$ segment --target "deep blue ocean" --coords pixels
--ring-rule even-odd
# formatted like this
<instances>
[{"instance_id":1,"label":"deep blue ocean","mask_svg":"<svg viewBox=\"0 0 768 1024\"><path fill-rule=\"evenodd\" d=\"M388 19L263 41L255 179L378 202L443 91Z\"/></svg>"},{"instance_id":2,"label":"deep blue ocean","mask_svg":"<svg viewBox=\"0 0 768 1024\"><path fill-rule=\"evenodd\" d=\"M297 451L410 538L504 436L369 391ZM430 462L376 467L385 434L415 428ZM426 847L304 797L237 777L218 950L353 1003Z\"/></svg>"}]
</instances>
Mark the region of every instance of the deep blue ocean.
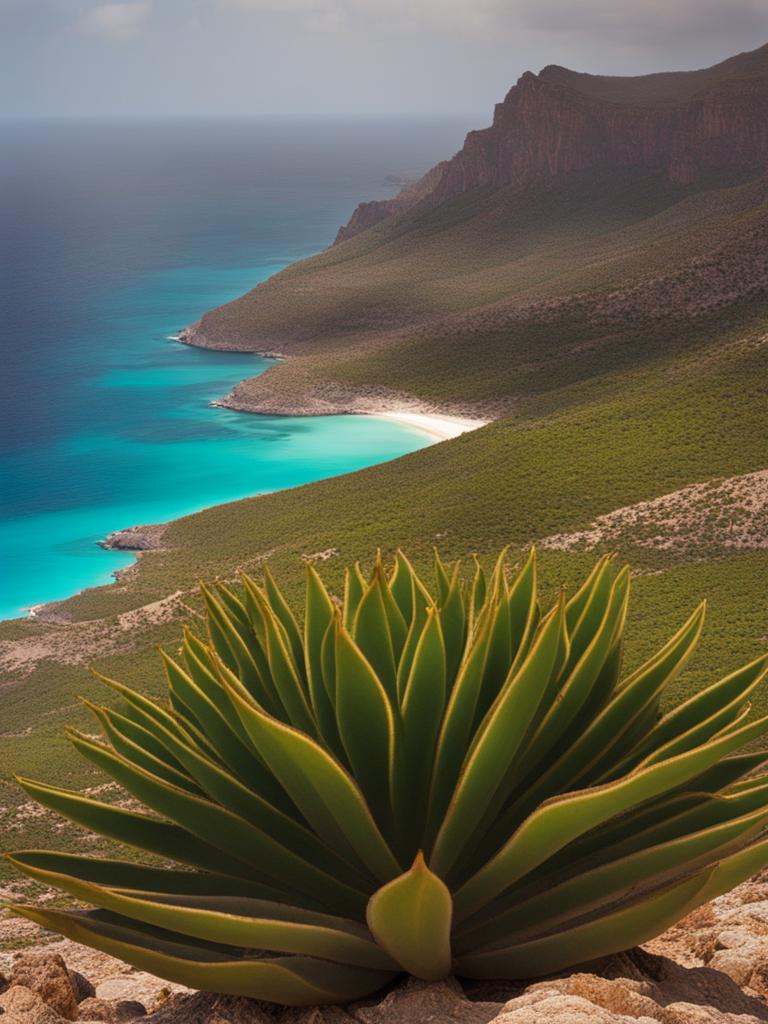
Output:
<instances>
[{"instance_id":1,"label":"deep blue ocean","mask_svg":"<svg viewBox=\"0 0 768 1024\"><path fill-rule=\"evenodd\" d=\"M0 618L23 614L23 609L105 582L134 556L100 549L96 542L114 529L169 519L217 503L307 482L396 457L429 443L422 435L393 423L368 417L272 418L225 411L208 405L243 377L258 373L269 364L255 356L205 352L178 344L169 338L210 308L230 300L289 263L324 248L359 200L392 195L386 176L415 176L459 147L467 124L456 121L267 118L246 120L68 121L0 123L0 330L2 337L0 424Z\"/></svg>"}]
</instances>

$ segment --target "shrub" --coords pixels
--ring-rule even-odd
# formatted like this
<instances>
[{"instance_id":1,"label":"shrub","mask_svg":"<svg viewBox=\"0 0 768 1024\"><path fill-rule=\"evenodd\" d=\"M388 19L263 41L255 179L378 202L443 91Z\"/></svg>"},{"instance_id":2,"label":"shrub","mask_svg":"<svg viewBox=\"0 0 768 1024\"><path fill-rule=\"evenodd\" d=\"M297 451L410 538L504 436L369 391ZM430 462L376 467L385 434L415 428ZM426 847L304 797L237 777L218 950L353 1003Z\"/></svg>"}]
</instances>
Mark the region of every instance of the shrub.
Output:
<instances>
[{"instance_id":1,"label":"shrub","mask_svg":"<svg viewBox=\"0 0 768 1024\"><path fill-rule=\"evenodd\" d=\"M734 752L768 731L768 718L749 720L748 696L766 674L768 657L757 659L662 715L660 697L693 653L705 617L702 604L657 655L624 677L620 666L631 575L603 557L577 592L540 614L533 551L515 577L508 579L503 552L489 578L478 564L469 583L436 556L436 589L430 594L402 553L388 575L379 557L369 579L356 567L347 573L343 602L335 603L311 564L307 569L306 604L301 625L267 571L261 587L245 576L239 591L223 584L203 588L208 626L206 640L188 629L177 659L163 654L170 699L165 705L105 679L124 701L120 710L91 705L105 741L72 732L74 746L151 812L110 804L50 785L19 780L39 803L102 835L156 856L153 865L33 850L10 857L21 871L97 909L13 908L44 926L161 976L199 988L292 1004L345 1001L371 994L404 970L418 977L523 978L550 973L643 942L768 863L768 776L753 775L767 754Z\"/></svg>"}]
</instances>

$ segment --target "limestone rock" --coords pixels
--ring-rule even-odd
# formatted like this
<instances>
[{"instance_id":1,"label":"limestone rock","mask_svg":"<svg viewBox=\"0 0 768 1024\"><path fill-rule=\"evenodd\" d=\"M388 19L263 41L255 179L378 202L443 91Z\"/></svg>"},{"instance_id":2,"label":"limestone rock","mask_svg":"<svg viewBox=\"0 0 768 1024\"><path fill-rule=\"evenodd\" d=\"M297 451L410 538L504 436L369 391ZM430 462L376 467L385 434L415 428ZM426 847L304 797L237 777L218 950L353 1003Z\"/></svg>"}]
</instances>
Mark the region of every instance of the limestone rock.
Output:
<instances>
[{"instance_id":1,"label":"limestone rock","mask_svg":"<svg viewBox=\"0 0 768 1024\"><path fill-rule=\"evenodd\" d=\"M80 1004L87 999L95 996L95 989L93 984L81 973L68 966L68 974L75 994L76 1002Z\"/></svg>"},{"instance_id":2,"label":"limestone rock","mask_svg":"<svg viewBox=\"0 0 768 1024\"><path fill-rule=\"evenodd\" d=\"M45 1003L38 993L23 985L17 984L7 989L0 997L0 1013L3 1024L61 1024L68 1019L61 1016Z\"/></svg>"},{"instance_id":3,"label":"limestone rock","mask_svg":"<svg viewBox=\"0 0 768 1024\"><path fill-rule=\"evenodd\" d=\"M599 1006L582 996L565 994L557 989L544 986L527 992L506 1004L501 1013L495 1019L494 1024L542 1024L546 1022L554 1024L658 1024L658 1018L629 1016L611 1011Z\"/></svg>"},{"instance_id":4,"label":"limestone rock","mask_svg":"<svg viewBox=\"0 0 768 1024\"><path fill-rule=\"evenodd\" d=\"M578 973L530 985L523 994L507 1003L493 1024L527 1024L528 1020L554 1021L558 1024L579 1024L583 1020L603 1024L624 1024L629 1021L655 1022L659 1024L757 1024L766 1019L766 1006L744 995L728 978L719 983L714 971L680 968L659 958L635 953L610 959L601 968L607 973L615 972L618 976L611 978L589 973Z\"/></svg>"},{"instance_id":5,"label":"limestone rock","mask_svg":"<svg viewBox=\"0 0 768 1024\"><path fill-rule=\"evenodd\" d=\"M76 1020L78 1015L77 995L66 964L60 955L49 953L26 953L20 955L14 963L10 977L11 987L25 987L38 995L49 1007L66 1020Z\"/></svg>"},{"instance_id":6,"label":"limestone rock","mask_svg":"<svg viewBox=\"0 0 768 1024\"><path fill-rule=\"evenodd\" d=\"M632 979L642 983L644 993L662 1006L667 1006L673 1003L691 1003L712 1007L722 1012L745 1014L760 1020L768 1021L768 1008L750 992L745 992L728 975L706 966L685 967L666 956L654 955L641 949L609 958L595 967L596 973L607 979Z\"/></svg>"},{"instance_id":7,"label":"limestone rock","mask_svg":"<svg viewBox=\"0 0 768 1024\"><path fill-rule=\"evenodd\" d=\"M110 1001L138 1001L149 1009L155 1009L174 993L191 991L182 986L173 984L141 971L132 971L110 976L96 984L95 994L99 999Z\"/></svg>"},{"instance_id":8,"label":"limestone rock","mask_svg":"<svg viewBox=\"0 0 768 1024\"><path fill-rule=\"evenodd\" d=\"M647 946L649 950L666 955L679 963L705 965L720 977L727 976L749 996L768 998L768 870L696 911Z\"/></svg>"},{"instance_id":9,"label":"limestone rock","mask_svg":"<svg viewBox=\"0 0 768 1024\"><path fill-rule=\"evenodd\" d=\"M442 1024L487 1024L497 1016L500 1004L493 1002L469 1001L456 981L431 984L410 979L404 983L394 988L381 999L371 1005L355 1006L352 1012L356 1020L363 1024L409 1024L414 1021L423 1024L433 1021Z\"/></svg>"},{"instance_id":10,"label":"limestone rock","mask_svg":"<svg viewBox=\"0 0 768 1024\"><path fill-rule=\"evenodd\" d=\"M79 1021L97 1021L103 1024L127 1024L132 1021L138 1021L146 1016L146 1007L138 1001L128 1001L124 1000L110 1001L90 996L79 1005Z\"/></svg>"},{"instance_id":11,"label":"limestone rock","mask_svg":"<svg viewBox=\"0 0 768 1024\"><path fill-rule=\"evenodd\" d=\"M658 1002L651 998L652 985L646 982L623 978L610 980L591 974L579 974L535 984L527 989L525 995L541 992L558 992L564 995L575 996L587 1000L594 1005L617 1014L638 1018L646 1017L656 1019L659 1008ZM514 1005L517 1000L511 1000L506 1006Z\"/></svg>"},{"instance_id":12,"label":"limestone rock","mask_svg":"<svg viewBox=\"0 0 768 1024\"><path fill-rule=\"evenodd\" d=\"M177 994L170 997L157 1012L142 1020L140 1024L274 1024L275 1018L269 1014L266 1004L240 997L220 996L203 993L197 993L192 995Z\"/></svg>"},{"instance_id":13,"label":"limestone rock","mask_svg":"<svg viewBox=\"0 0 768 1024\"><path fill-rule=\"evenodd\" d=\"M138 551L155 550L161 547L163 534L166 528L166 524L150 524L130 527L110 533L100 542L100 546L109 549L131 551Z\"/></svg>"}]
</instances>

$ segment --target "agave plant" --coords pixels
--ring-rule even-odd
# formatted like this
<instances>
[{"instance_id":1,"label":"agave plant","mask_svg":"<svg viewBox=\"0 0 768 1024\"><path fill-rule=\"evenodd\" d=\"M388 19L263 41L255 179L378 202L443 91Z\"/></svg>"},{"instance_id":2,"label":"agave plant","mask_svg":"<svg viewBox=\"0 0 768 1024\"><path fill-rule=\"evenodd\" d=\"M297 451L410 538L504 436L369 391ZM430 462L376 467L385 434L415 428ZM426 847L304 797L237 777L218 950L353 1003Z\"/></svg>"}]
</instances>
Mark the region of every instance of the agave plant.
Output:
<instances>
[{"instance_id":1,"label":"agave plant","mask_svg":"<svg viewBox=\"0 0 768 1024\"><path fill-rule=\"evenodd\" d=\"M46 784L19 780L39 803L100 834L156 856L152 864L28 850L10 857L20 870L96 909L13 908L44 926L166 978L198 988L291 1004L347 1001L370 994L404 971L421 978L526 978L551 972L647 941L699 904L723 892L768 863L768 775L754 774L768 753L734 753L768 730L768 717L750 720L748 698L767 671L768 657L759 658L662 715L661 694L688 661L702 629L705 608L699 607L658 653L623 677L621 655L631 576L603 557L577 592L540 614L534 553L512 578L502 555L488 578L478 564L470 581L436 557L436 589L431 594L401 553L389 575L378 558L371 577L348 571L342 603L336 604L311 564L307 570L306 604L300 624L268 571L261 587L246 576L237 592L225 584L203 589L209 627L205 639L188 629L178 657L163 656L170 697L167 705L107 680L123 701L121 710L90 704L105 740L72 732L74 746L153 813L117 806Z\"/></svg>"}]
</instances>

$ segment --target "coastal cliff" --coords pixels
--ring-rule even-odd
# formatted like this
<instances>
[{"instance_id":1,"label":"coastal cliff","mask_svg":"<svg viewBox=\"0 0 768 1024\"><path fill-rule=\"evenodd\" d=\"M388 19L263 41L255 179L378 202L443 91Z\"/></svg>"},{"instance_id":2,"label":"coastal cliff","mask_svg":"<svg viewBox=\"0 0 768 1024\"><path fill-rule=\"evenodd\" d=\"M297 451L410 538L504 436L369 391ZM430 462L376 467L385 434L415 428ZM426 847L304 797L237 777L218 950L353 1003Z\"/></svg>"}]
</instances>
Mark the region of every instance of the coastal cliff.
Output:
<instances>
[{"instance_id":1,"label":"coastal cliff","mask_svg":"<svg viewBox=\"0 0 768 1024\"><path fill-rule=\"evenodd\" d=\"M552 64L537 74L526 72L496 107L490 127L469 133L461 150L389 200L361 204L327 251L293 265L229 304L209 312L181 336L186 343L215 349L279 353L287 358L258 377L241 383L223 401L230 408L266 413L315 414L354 411L384 391L423 409L438 407L467 415L504 416L547 377L569 382L602 372L606 360L641 367L654 351L683 349L748 322L768 297L768 45L703 70L623 78L581 74Z\"/></svg>"},{"instance_id":2,"label":"coastal cliff","mask_svg":"<svg viewBox=\"0 0 768 1024\"><path fill-rule=\"evenodd\" d=\"M348 223L340 228L334 243L339 243L379 223L390 215L407 211L435 192L441 181L448 164L448 160L438 164L417 181L407 184L391 199L363 202L357 206Z\"/></svg>"},{"instance_id":3,"label":"coastal cliff","mask_svg":"<svg viewBox=\"0 0 768 1024\"><path fill-rule=\"evenodd\" d=\"M470 132L461 150L391 200L360 204L346 225L339 229L337 244L393 215L418 207L432 208L466 192L486 187L499 188L513 184L523 187L555 186L574 173L639 170L659 173L670 184L680 186L746 180L768 170L768 45L701 71L669 73L628 78L585 75L552 64L537 74L526 72L496 107L490 128Z\"/></svg>"}]
</instances>

